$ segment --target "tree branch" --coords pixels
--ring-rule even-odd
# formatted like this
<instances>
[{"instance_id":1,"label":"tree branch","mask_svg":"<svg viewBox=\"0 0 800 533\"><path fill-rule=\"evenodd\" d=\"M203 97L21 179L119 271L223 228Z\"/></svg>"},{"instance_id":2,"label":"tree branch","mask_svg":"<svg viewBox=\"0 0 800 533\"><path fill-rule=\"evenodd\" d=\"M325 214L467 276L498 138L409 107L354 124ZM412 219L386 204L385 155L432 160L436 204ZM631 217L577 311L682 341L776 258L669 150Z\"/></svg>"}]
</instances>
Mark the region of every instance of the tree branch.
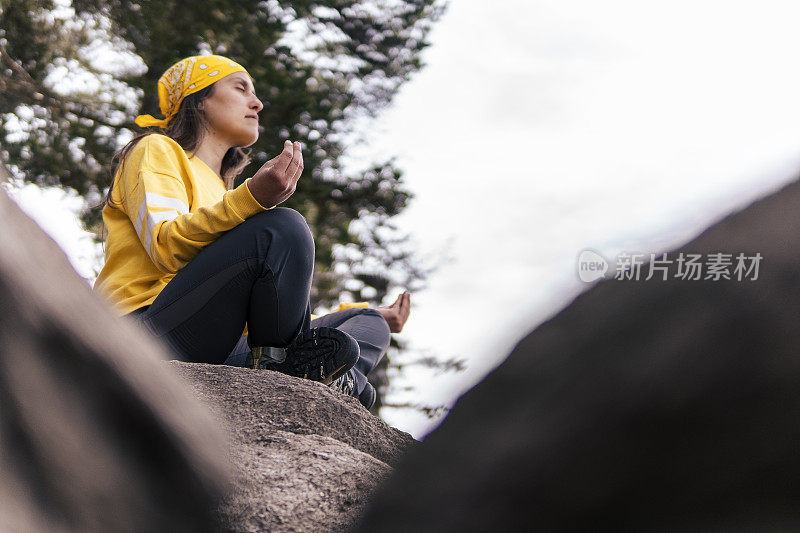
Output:
<instances>
[{"instance_id":1,"label":"tree branch","mask_svg":"<svg viewBox=\"0 0 800 533\"><path fill-rule=\"evenodd\" d=\"M39 83L15 60L10 56L4 47L0 43L0 62L9 68L22 79L16 81L12 78L6 78L0 79L0 92L13 92L18 96L32 103L43 105L61 110L92 121L98 124L107 126L116 129L126 128L133 129L134 122L118 124L111 123L89 111L87 105L77 101L68 99L51 91Z\"/></svg>"}]
</instances>

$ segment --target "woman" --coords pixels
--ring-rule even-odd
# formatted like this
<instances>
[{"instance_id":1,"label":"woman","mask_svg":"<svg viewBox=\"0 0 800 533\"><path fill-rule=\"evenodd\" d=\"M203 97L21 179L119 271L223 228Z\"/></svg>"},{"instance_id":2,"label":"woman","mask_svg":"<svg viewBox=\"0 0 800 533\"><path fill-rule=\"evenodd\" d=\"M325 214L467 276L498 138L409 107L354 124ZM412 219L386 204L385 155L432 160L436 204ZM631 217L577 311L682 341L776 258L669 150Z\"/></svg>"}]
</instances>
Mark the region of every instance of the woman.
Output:
<instances>
[{"instance_id":1,"label":"woman","mask_svg":"<svg viewBox=\"0 0 800 533\"><path fill-rule=\"evenodd\" d=\"M343 392L357 397L369 409L376 395L366 378L388 348L389 331L400 331L408 316L411 297L404 292L392 306L375 310L353 307L311 321L309 298L314 260L314 242L304 218L295 211L277 206L291 196L304 167L300 143L286 140L282 153L270 160L240 186L233 188L234 179L250 160L242 148L252 145L258 139L258 114L264 106L256 96L250 76L242 66L222 56L191 56L180 61L166 71L158 82L159 104L165 119L144 115L136 118L137 125L158 127L161 133L147 132L133 139L120 153L102 215L108 234L106 261L95 286L125 314L131 315L170 347L178 359L191 362L249 364L331 384Z\"/></svg>"}]
</instances>

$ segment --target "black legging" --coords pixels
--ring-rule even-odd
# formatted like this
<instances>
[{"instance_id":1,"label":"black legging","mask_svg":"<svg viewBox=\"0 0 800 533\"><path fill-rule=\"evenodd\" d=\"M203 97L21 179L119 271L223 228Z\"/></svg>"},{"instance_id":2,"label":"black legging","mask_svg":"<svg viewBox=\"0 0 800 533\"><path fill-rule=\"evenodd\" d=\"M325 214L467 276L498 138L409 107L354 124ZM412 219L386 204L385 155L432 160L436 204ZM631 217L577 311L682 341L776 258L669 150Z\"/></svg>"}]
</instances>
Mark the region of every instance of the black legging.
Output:
<instances>
[{"instance_id":1,"label":"black legging","mask_svg":"<svg viewBox=\"0 0 800 533\"><path fill-rule=\"evenodd\" d=\"M172 349L176 358L190 362L223 363L239 340L247 322L250 346L285 346L310 325L309 297L314 261L314 243L306 221L298 212L285 208L275 208L250 217L205 248L175 275L150 306L134 312L138 320Z\"/></svg>"}]
</instances>

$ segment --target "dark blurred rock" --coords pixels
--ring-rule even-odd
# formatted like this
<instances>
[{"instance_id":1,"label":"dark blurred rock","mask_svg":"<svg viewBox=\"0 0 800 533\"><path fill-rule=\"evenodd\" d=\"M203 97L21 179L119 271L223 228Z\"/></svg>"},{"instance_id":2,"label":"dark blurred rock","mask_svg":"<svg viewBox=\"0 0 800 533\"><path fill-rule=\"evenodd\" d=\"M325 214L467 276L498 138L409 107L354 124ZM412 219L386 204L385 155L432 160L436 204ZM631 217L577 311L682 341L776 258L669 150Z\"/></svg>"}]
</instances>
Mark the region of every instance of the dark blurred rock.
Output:
<instances>
[{"instance_id":1,"label":"dark blurred rock","mask_svg":"<svg viewBox=\"0 0 800 533\"><path fill-rule=\"evenodd\" d=\"M0 531L82 531L86 532L215 531L214 509L225 479L224 442L212 418L188 393L185 386L163 369L164 350L129 323L115 316L76 274L57 245L0 190L0 448Z\"/></svg>"},{"instance_id":2,"label":"dark blurred rock","mask_svg":"<svg viewBox=\"0 0 800 533\"><path fill-rule=\"evenodd\" d=\"M170 366L194 387L197 395L227 427L233 443L231 457L237 473L235 482L220 508L223 526L236 531L298 531L318 532L347 530L363 511L368 500L404 451L415 442L409 435L392 428L372 415L353 398L346 397L320 384L268 371L210 365L170 362Z\"/></svg>"},{"instance_id":3,"label":"dark blurred rock","mask_svg":"<svg viewBox=\"0 0 800 533\"><path fill-rule=\"evenodd\" d=\"M679 250L704 254L719 252L763 256L758 281L691 281L685 280L605 281L590 289L521 342L503 365L460 399L443 425L407 456L375 500L359 531L378 532L580 530L797 530L800 526L800 210L800 184L796 183L715 225Z\"/></svg>"}]
</instances>

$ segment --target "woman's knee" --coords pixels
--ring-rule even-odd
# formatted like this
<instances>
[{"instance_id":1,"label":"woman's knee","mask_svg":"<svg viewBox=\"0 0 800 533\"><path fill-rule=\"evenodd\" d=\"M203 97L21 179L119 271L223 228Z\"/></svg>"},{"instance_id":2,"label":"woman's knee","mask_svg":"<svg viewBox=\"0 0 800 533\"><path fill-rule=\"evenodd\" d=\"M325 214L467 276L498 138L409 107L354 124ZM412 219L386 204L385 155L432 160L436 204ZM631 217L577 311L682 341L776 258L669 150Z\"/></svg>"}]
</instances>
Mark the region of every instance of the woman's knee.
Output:
<instances>
[{"instance_id":1,"label":"woman's knee","mask_svg":"<svg viewBox=\"0 0 800 533\"><path fill-rule=\"evenodd\" d=\"M277 221L278 224L286 227L306 229L306 231L310 231L306 220L299 212L293 209L284 207L275 207L262 213Z\"/></svg>"},{"instance_id":2,"label":"woman's knee","mask_svg":"<svg viewBox=\"0 0 800 533\"><path fill-rule=\"evenodd\" d=\"M290 241L294 247L303 247L313 250L314 246L313 236L305 219L300 213L293 209L281 207L277 207L257 214L249 218L242 223L243 229L256 232L260 232L266 230L273 234L274 238Z\"/></svg>"},{"instance_id":3,"label":"woman's knee","mask_svg":"<svg viewBox=\"0 0 800 533\"><path fill-rule=\"evenodd\" d=\"M370 308L355 308L345 311L353 313L349 319L354 319L361 328L370 332L369 334L371 342L380 347L385 351L389 346L391 338L391 331L386 321L381 314L377 310Z\"/></svg>"}]
</instances>

